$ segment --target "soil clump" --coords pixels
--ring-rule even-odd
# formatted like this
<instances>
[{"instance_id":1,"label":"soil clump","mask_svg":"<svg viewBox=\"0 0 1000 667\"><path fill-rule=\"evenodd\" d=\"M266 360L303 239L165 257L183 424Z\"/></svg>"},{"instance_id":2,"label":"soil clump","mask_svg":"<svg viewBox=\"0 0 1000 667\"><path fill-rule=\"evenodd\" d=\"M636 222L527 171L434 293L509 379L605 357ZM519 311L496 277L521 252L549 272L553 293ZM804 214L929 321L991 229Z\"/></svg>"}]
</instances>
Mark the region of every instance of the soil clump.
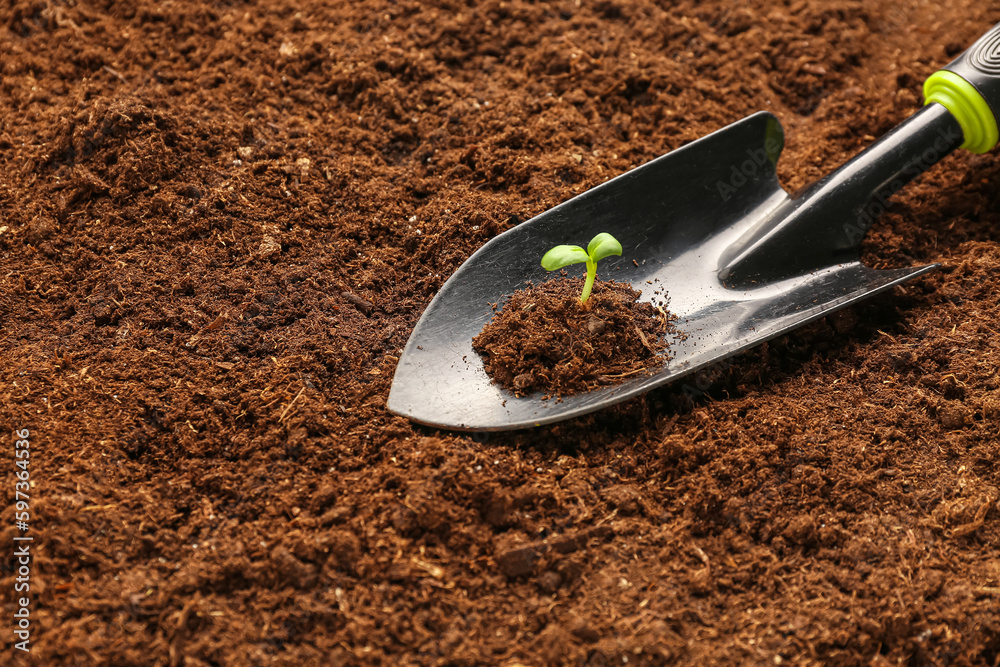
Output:
<instances>
[{"instance_id":1,"label":"soil clump","mask_svg":"<svg viewBox=\"0 0 1000 667\"><path fill-rule=\"evenodd\" d=\"M674 330L672 316L649 303L638 301L640 293L627 284L613 281L596 281L587 304L581 304L579 298L584 282L581 278L558 278L516 291L473 341L473 348L483 356L486 370L494 382L520 396L541 390L547 397L570 395L617 383L641 373L650 371L668 361L666 335Z\"/></svg>"}]
</instances>

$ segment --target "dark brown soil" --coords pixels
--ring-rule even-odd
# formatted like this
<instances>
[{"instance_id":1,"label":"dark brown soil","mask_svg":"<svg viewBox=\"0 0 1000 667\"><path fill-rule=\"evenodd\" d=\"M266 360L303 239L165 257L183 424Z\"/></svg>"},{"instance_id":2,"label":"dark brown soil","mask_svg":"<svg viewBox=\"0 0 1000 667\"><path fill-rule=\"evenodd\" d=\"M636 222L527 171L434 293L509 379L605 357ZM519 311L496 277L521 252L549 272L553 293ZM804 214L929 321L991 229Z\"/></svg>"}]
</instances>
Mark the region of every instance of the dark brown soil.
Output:
<instances>
[{"instance_id":1,"label":"dark brown soil","mask_svg":"<svg viewBox=\"0 0 1000 667\"><path fill-rule=\"evenodd\" d=\"M494 382L519 396L541 391L548 397L570 395L617 383L660 366L668 360L666 334L673 329L674 316L658 310L651 304L638 302L641 293L626 284L613 281L595 281L590 298L584 306L579 301L584 279L559 278L515 291L506 301L498 313L473 340L473 348L483 356L486 372Z\"/></svg>"},{"instance_id":2,"label":"dark brown soil","mask_svg":"<svg viewBox=\"0 0 1000 667\"><path fill-rule=\"evenodd\" d=\"M574 422L484 439L415 427L384 410L395 363L416 320L445 279L476 249L505 229L612 177L762 108L779 115L789 139L778 170L787 189L796 190L828 172L918 108L922 80L1000 19L996 2L892 0L678 0L560 0L256 2L9 0L0 7L0 429L3 494L0 571L4 664L59 665L838 665L997 665L1000 660L1000 249L1000 159L958 152L900 192L868 237L865 260L877 268L941 261L943 270L681 383ZM14 428L31 430L31 653L11 650L14 603Z\"/></svg>"}]
</instances>

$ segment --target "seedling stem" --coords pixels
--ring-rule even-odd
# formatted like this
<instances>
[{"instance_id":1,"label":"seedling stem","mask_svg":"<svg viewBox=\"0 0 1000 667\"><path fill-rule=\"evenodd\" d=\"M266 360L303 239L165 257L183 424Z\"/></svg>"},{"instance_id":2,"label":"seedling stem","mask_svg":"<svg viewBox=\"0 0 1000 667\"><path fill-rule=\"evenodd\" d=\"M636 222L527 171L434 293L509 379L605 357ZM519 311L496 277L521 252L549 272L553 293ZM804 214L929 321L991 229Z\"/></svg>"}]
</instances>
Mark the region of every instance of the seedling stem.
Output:
<instances>
[{"instance_id":1,"label":"seedling stem","mask_svg":"<svg viewBox=\"0 0 1000 667\"><path fill-rule=\"evenodd\" d=\"M585 304L589 298L596 278L597 262L606 257L613 255L621 256L622 248L619 242L609 233L600 233L591 240L586 250L579 246L563 245L557 246L546 252L541 261L543 268L550 271L581 262L586 262L586 277L584 287L580 297L581 304Z\"/></svg>"}]
</instances>

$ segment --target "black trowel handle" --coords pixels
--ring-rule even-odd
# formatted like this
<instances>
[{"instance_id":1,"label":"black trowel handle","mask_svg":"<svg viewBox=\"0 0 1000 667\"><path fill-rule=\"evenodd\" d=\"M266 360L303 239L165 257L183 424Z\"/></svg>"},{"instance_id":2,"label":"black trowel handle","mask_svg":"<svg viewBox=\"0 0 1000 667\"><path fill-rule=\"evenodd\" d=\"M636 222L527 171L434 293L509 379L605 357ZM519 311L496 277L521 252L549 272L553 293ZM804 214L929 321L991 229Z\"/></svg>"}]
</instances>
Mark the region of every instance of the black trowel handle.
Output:
<instances>
[{"instance_id":1,"label":"black trowel handle","mask_svg":"<svg viewBox=\"0 0 1000 667\"><path fill-rule=\"evenodd\" d=\"M977 153L987 152L1000 142L1000 131L997 126L1000 115L1000 24L998 24L960 56L928 79L924 86L924 97L927 104L936 102L946 107L961 125L965 140L962 147Z\"/></svg>"}]
</instances>

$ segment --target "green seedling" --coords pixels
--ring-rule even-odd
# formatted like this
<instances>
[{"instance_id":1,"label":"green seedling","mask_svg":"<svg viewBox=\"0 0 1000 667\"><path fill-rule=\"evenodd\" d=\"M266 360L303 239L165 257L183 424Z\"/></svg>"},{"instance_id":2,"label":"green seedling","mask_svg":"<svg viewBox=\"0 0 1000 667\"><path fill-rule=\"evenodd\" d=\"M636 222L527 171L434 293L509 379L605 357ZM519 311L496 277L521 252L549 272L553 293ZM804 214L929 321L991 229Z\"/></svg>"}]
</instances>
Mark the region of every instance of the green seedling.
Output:
<instances>
[{"instance_id":1,"label":"green seedling","mask_svg":"<svg viewBox=\"0 0 1000 667\"><path fill-rule=\"evenodd\" d=\"M579 246L571 245L559 245L546 252L540 263L547 271L551 271L582 262L586 262L587 273L583 290L580 299L581 304L585 304L589 298L596 276L597 262L604 258L613 255L622 256L622 245L609 233L600 233L591 240L586 250Z\"/></svg>"}]
</instances>

